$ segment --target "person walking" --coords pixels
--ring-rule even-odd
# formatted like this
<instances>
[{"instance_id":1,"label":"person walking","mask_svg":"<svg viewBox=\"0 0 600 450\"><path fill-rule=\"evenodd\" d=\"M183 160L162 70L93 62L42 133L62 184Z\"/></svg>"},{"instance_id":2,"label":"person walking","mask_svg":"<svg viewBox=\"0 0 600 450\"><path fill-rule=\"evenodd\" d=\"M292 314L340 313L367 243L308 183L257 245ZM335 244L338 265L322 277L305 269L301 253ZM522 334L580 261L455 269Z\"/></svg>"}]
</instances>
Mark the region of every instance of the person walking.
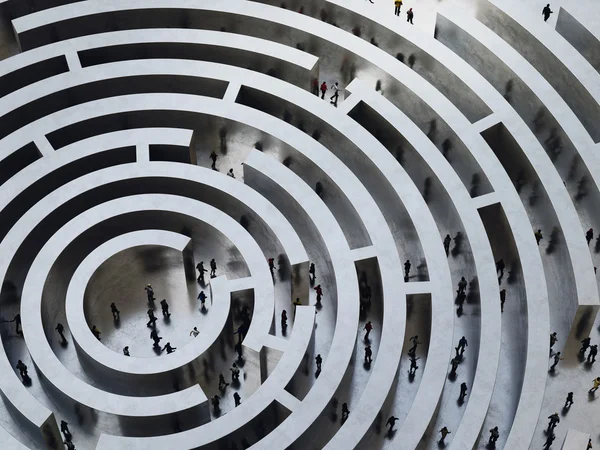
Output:
<instances>
[{"instance_id":1,"label":"person walking","mask_svg":"<svg viewBox=\"0 0 600 450\"><path fill-rule=\"evenodd\" d=\"M281 324L282 332L286 332L285 331L287 328L287 323L288 317L287 319L287 314L286 310L283 310L281 314Z\"/></svg>"},{"instance_id":2,"label":"person walking","mask_svg":"<svg viewBox=\"0 0 600 450\"><path fill-rule=\"evenodd\" d=\"M60 430L63 434L66 441L71 441L72 439L72 435L69 429L67 421L61 420L60 426Z\"/></svg>"},{"instance_id":3,"label":"person walking","mask_svg":"<svg viewBox=\"0 0 600 450\"><path fill-rule=\"evenodd\" d=\"M241 399L240 395L236 392L234 392L233 397L235 405L235 407L238 407L241 403Z\"/></svg>"},{"instance_id":4,"label":"person walking","mask_svg":"<svg viewBox=\"0 0 600 450\"><path fill-rule=\"evenodd\" d=\"M332 88L334 90L334 94L330 97L330 103L337 107L337 104L339 96L339 90L338 82L335 82Z\"/></svg>"},{"instance_id":5,"label":"person walking","mask_svg":"<svg viewBox=\"0 0 600 450\"><path fill-rule=\"evenodd\" d=\"M23 382L24 382L29 379L27 366L19 359L16 365L16 369L19 370L20 375L22 378Z\"/></svg>"},{"instance_id":6,"label":"person walking","mask_svg":"<svg viewBox=\"0 0 600 450\"><path fill-rule=\"evenodd\" d=\"M444 441L447 435L451 433L445 425L443 428L439 430L440 435L441 433L441 439L437 442L440 444L444 444Z\"/></svg>"},{"instance_id":7,"label":"person walking","mask_svg":"<svg viewBox=\"0 0 600 450\"><path fill-rule=\"evenodd\" d=\"M311 82L311 91L314 95L318 97L319 96L318 91L319 93L319 85L318 80L317 78L313 78Z\"/></svg>"},{"instance_id":8,"label":"person walking","mask_svg":"<svg viewBox=\"0 0 600 450\"><path fill-rule=\"evenodd\" d=\"M587 362L591 364L592 364L595 362L597 353L598 351L598 345L592 345L591 347L590 345L590 350L587 358Z\"/></svg>"},{"instance_id":9,"label":"person walking","mask_svg":"<svg viewBox=\"0 0 600 450\"><path fill-rule=\"evenodd\" d=\"M203 261L201 261L197 264L196 269L198 270L199 274L197 280L200 283L204 283L204 273L208 271L208 270L204 268L203 263Z\"/></svg>"},{"instance_id":10,"label":"person walking","mask_svg":"<svg viewBox=\"0 0 600 450\"><path fill-rule=\"evenodd\" d=\"M547 21L553 12L550 8L550 4L548 4L543 8L542 13L543 18L544 16L544 21Z\"/></svg>"},{"instance_id":11,"label":"person walking","mask_svg":"<svg viewBox=\"0 0 600 450\"><path fill-rule=\"evenodd\" d=\"M156 329L153 329L150 334L150 338L154 341L154 347L156 348L160 348L160 347L159 343L161 339L162 341L162 337L159 337L157 332Z\"/></svg>"},{"instance_id":12,"label":"person walking","mask_svg":"<svg viewBox=\"0 0 600 450\"><path fill-rule=\"evenodd\" d=\"M489 437L488 445L493 448L494 448L497 440L498 440L499 436L499 431L497 426L495 426L495 427L489 430L490 434L490 439Z\"/></svg>"},{"instance_id":13,"label":"person walking","mask_svg":"<svg viewBox=\"0 0 600 450\"><path fill-rule=\"evenodd\" d=\"M243 358L243 351L242 344L241 342L237 342L239 343L235 344L234 349L238 355L238 360L240 360L240 362Z\"/></svg>"},{"instance_id":14,"label":"person walking","mask_svg":"<svg viewBox=\"0 0 600 450\"><path fill-rule=\"evenodd\" d=\"M155 327L155 323L157 320L152 309L149 309L147 312L148 318L149 316L149 320L147 323L147 327L153 328Z\"/></svg>"},{"instance_id":15,"label":"person walking","mask_svg":"<svg viewBox=\"0 0 600 450\"><path fill-rule=\"evenodd\" d=\"M22 335L22 323L21 316L20 314L16 314L14 318L10 321L9 320L10 323L15 322L15 331L17 335Z\"/></svg>"},{"instance_id":16,"label":"person walking","mask_svg":"<svg viewBox=\"0 0 600 450\"><path fill-rule=\"evenodd\" d=\"M463 402L464 399L467 393L467 386L466 382L462 382L460 387L460 391L459 398L458 397L459 402Z\"/></svg>"},{"instance_id":17,"label":"person walking","mask_svg":"<svg viewBox=\"0 0 600 450\"><path fill-rule=\"evenodd\" d=\"M549 450L550 448L550 447L555 439L555 435L553 434L551 434L547 436L547 437L543 447L543 450Z\"/></svg>"},{"instance_id":18,"label":"person walking","mask_svg":"<svg viewBox=\"0 0 600 450\"><path fill-rule=\"evenodd\" d=\"M561 352L556 352L554 355L554 361L552 365L549 370L549 372L554 371L556 366L558 365L559 361L563 360L563 358L560 358Z\"/></svg>"},{"instance_id":19,"label":"person walking","mask_svg":"<svg viewBox=\"0 0 600 450\"><path fill-rule=\"evenodd\" d=\"M248 330L248 326L244 323L243 324L239 326L234 334L234 335L237 334L238 336L238 343L241 343Z\"/></svg>"},{"instance_id":20,"label":"person walking","mask_svg":"<svg viewBox=\"0 0 600 450\"><path fill-rule=\"evenodd\" d=\"M219 376L219 380L218 389L223 392L229 384L229 383L226 382L224 377L222 373L220 373Z\"/></svg>"},{"instance_id":21,"label":"person walking","mask_svg":"<svg viewBox=\"0 0 600 450\"><path fill-rule=\"evenodd\" d=\"M458 358L455 357L450 361L451 369L449 373L449 376L452 377L456 376L456 371L458 367L459 363Z\"/></svg>"},{"instance_id":22,"label":"person walking","mask_svg":"<svg viewBox=\"0 0 600 450\"><path fill-rule=\"evenodd\" d=\"M449 256L449 249L452 239L449 234L447 234L443 242L445 252L447 257Z\"/></svg>"},{"instance_id":23,"label":"person walking","mask_svg":"<svg viewBox=\"0 0 600 450\"><path fill-rule=\"evenodd\" d=\"M552 348L558 340L557 337L557 332L554 332L550 334L550 355L552 355Z\"/></svg>"},{"instance_id":24,"label":"person walking","mask_svg":"<svg viewBox=\"0 0 600 450\"><path fill-rule=\"evenodd\" d=\"M91 330L92 334L96 337L96 339L100 341L101 340L100 336L101 334L99 330L97 329L96 325L93 325Z\"/></svg>"},{"instance_id":25,"label":"person walking","mask_svg":"<svg viewBox=\"0 0 600 450\"><path fill-rule=\"evenodd\" d=\"M216 277L216 273L217 267L215 259L213 257L210 262L210 269L211 269L210 273L210 277L212 278Z\"/></svg>"},{"instance_id":26,"label":"person walking","mask_svg":"<svg viewBox=\"0 0 600 450\"><path fill-rule=\"evenodd\" d=\"M407 282L408 282L409 278L409 274L411 266L411 264L408 258L404 264L404 281Z\"/></svg>"},{"instance_id":27,"label":"person walking","mask_svg":"<svg viewBox=\"0 0 600 450\"><path fill-rule=\"evenodd\" d=\"M152 302L155 300L154 296L154 292L152 287L149 283L145 288L147 295L148 302Z\"/></svg>"},{"instance_id":28,"label":"person walking","mask_svg":"<svg viewBox=\"0 0 600 450\"><path fill-rule=\"evenodd\" d=\"M347 403L343 403L342 405L341 424L343 425L347 419L349 415L350 411L349 411Z\"/></svg>"},{"instance_id":29,"label":"person walking","mask_svg":"<svg viewBox=\"0 0 600 450\"><path fill-rule=\"evenodd\" d=\"M501 309L501 313L503 312L504 308L504 306L506 298L506 289L502 289L500 292Z\"/></svg>"},{"instance_id":30,"label":"person walking","mask_svg":"<svg viewBox=\"0 0 600 450\"><path fill-rule=\"evenodd\" d=\"M540 241L544 238L543 237L541 229L538 229L538 230L534 232L534 234L536 241L537 245L539 246Z\"/></svg>"},{"instance_id":31,"label":"person walking","mask_svg":"<svg viewBox=\"0 0 600 450\"><path fill-rule=\"evenodd\" d=\"M117 308L114 302L110 304L110 306L113 317L114 320L117 321L120 319L120 312Z\"/></svg>"},{"instance_id":32,"label":"person walking","mask_svg":"<svg viewBox=\"0 0 600 450\"><path fill-rule=\"evenodd\" d=\"M462 356L464 354L465 350L468 345L467 339L464 337L466 336L462 336L458 343L458 346L456 347L457 351L457 354L460 349L460 356Z\"/></svg>"},{"instance_id":33,"label":"person walking","mask_svg":"<svg viewBox=\"0 0 600 450\"><path fill-rule=\"evenodd\" d=\"M231 368L230 368L232 380L232 382L236 381L240 381L239 380L240 371L236 363L233 363Z\"/></svg>"},{"instance_id":34,"label":"person walking","mask_svg":"<svg viewBox=\"0 0 600 450\"><path fill-rule=\"evenodd\" d=\"M197 299L200 300L201 304L201 307L204 311L205 307L205 302L207 297L204 291L200 291L199 295L198 295Z\"/></svg>"},{"instance_id":35,"label":"person walking","mask_svg":"<svg viewBox=\"0 0 600 450\"><path fill-rule=\"evenodd\" d=\"M320 284L314 287L315 292L316 290L317 296L316 302L319 303L321 302L323 292L322 289L321 285Z\"/></svg>"},{"instance_id":36,"label":"person walking","mask_svg":"<svg viewBox=\"0 0 600 450\"><path fill-rule=\"evenodd\" d=\"M588 246L589 246L590 242L593 238L594 233L592 228L590 228L586 233L586 235L585 235Z\"/></svg>"},{"instance_id":37,"label":"person walking","mask_svg":"<svg viewBox=\"0 0 600 450\"><path fill-rule=\"evenodd\" d=\"M371 364L372 360L372 350L370 345L365 347L365 351L364 360L365 364Z\"/></svg>"},{"instance_id":38,"label":"person walking","mask_svg":"<svg viewBox=\"0 0 600 450\"><path fill-rule=\"evenodd\" d=\"M216 162L218 157L217 153L213 150L210 154L210 159L212 160L211 167L212 170L217 170L216 167Z\"/></svg>"},{"instance_id":39,"label":"person walking","mask_svg":"<svg viewBox=\"0 0 600 450\"><path fill-rule=\"evenodd\" d=\"M588 443L586 449L586 450L590 450L594 447L592 447L592 442L591 437L588 441Z\"/></svg>"},{"instance_id":40,"label":"person walking","mask_svg":"<svg viewBox=\"0 0 600 450\"><path fill-rule=\"evenodd\" d=\"M407 22L410 22L408 23L413 24L413 19L414 15L413 10L414 9L410 8L409 9L407 12Z\"/></svg>"},{"instance_id":41,"label":"person walking","mask_svg":"<svg viewBox=\"0 0 600 450\"><path fill-rule=\"evenodd\" d=\"M416 372L416 370L420 367L418 366L417 365L417 361L421 358L419 357L415 357L414 355L410 357L410 359L411 365L410 365L408 373L410 377L414 376Z\"/></svg>"},{"instance_id":42,"label":"person walking","mask_svg":"<svg viewBox=\"0 0 600 450\"><path fill-rule=\"evenodd\" d=\"M390 416L387 421L385 426L389 426L388 432L391 432L394 427L397 420L399 420L400 419L394 416Z\"/></svg>"},{"instance_id":43,"label":"person walking","mask_svg":"<svg viewBox=\"0 0 600 450\"><path fill-rule=\"evenodd\" d=\"M64 335L64 327L61 323L57 323L57 325L55 329L57 331L61 338L63 343L67 342L66 341L66 339Z\"/></svg>"},{"instance_id":44,"label":"person walking","mask_svg":"<svg viewBox=\"0 0 600 450\"><path fill-rule=\"evenodd\" d=\"M323 81L320 87L321 93L321 99L324 99L325 94L328 88L326 83L327 82Z\"/></svg>"},{"instance_id":45,"label":"person walking","mask_svg":"<svg viewBox=\"0 0 600 450\"><path fill-rule=\"evenodd\" d=\"M176 349L176 348L171 346L170 342L167 342L167 343L163 349L161 350L163 351L167 350L167 354L169 354L173 353Z\"/></svg>"},{"instance_id":46,"label":"person walking","mask_svg":"<svg viewBox=\"0 0 600 450\"><path fill-rule=\"evenodd\" d=\"M573 398L573 392L569 392L567 395L564 407L565 409L568 408L574 403Z\"/></svg>"},{"instance_id":47,"label":"person walking","mask_svg":"<svg viewBox=\"0 0 600 450\"><path fill-rule=\"evenodd\" d=\"M422 343L419 340L419 336L417 335L410 337L409 340L413 345L412 346L410 350L409 348L409 353L415 353L417 346Z\"/></svg>"},{"instance_id":48,"label":"person walking","mask_svg":"<svg viewBox=\"0 0 600 450\"><path fill-rule=\"evenodd\" d=\"M582 345L578 353L580 355L586 356L585 355L585 354L588 348L590 347L591 339L592 338L588 337L584 339L581 342Z\"/></svg>"},{"instance_id":49,"label":"person walking","mask_svg":"<svg viewBox=\"0 0 600 450\"><path fill-rule=\"evenodd\" d=\"M560 419L558 413L554 412L556 413L552 414L548 417L549 421L548 427L547 429L548 433L552 431L557 425L559 422L560 424Z\"/></svg>"},{"instance_id":50,"label":"person walking","mask_svg":"<svg viewBox=\"0 0 600 450\"><path fill-rule=\"evenodd\" d=\"M317 372L321 372L322 358L320 354L317 354L315 358L316 366L317 368Z\"/></svg>"},{"instance_id":51,"label":"person walking","mask_svg":"<svg viewBox=\"0 0 600 450\"><path fill-rule=\"evenodd\" d=\"M399 16L401 11L402 1L403 0L394 0L395 10L394 14L396 15L394 16Z\"/></svg>"},{"instance_id":52,"label":"person walking","mask_svg":"<svg viewBox=\"0 0 600 450\"><path fill-rule=\"evenodd\" d=\"M219 415L218 414L220 410L220 398L219 396L215 394L212 398L211 401L215 415Z\"/></svg>"},{"instance_id":53,"label":"person walking","mask_svg":"<svg viewBox=\"0 0 600 450\"><path fill-rule=\"evenodd\" d=\"M168 318L169 318L171 314L169 312L169 306L166 300L167 299L163 299L160 303L162 311L163 317Z\"/></svg>"},{"instance_id":54,"label":"person walking","mask_svg":"<svg viewBox=\"0 0 600 450\"><path fill-rule=\"evenodd\" d=\"M502 258L500 260L496 262L496 271L501 273L500 274L499 277L499 281L501 281L503 277L504 274L505 264Z\"/></svg>"},{"instance_id":55,"label":"person walking","mask_svg":"<svg viewBox=\"0 0 600 450\"><path fill-rule=\"evenodd\" d=\"M373 328L373 327L370 321L368 321L364 327L363 330L366 330L365 338L364 336L365 341L369 340L369 335Z\"/></svg>"},{"instance_id":56,"label":"person walking","mask_svg":"<svg viewBox=\"0 0 600 450\"><path fill-rule=\"evenodd\" d=\"M274 274L275 267L274 262L274 258L268 258L268 266L272 277Z\"/></svg>"},{"instance_id":57,"label":"person walking","mask_svg":"<svg viewBox=\"0 0 600 450\"><path fill-rule=\"evenodd\" d=\"M457 294L459 295L462 293L464 293L467 285L467 282L464 276L462 276L458 284L458 289Z\"/></svg>"},{"instance_id":58,"label":"person walking","mask_svg":"<svg viewBox=\"0 0 600 450\"><path fill-rule=\"evenodd\" d=\"M309 277L311 276L312 278L313 283L316 279L315 270L316 272L314 263L311 263L309 267Z\"/></svg>"},{"instance_id":59,"label":"person walking","mask_svg":"<svg viewBox=\"0 0 600 450\"><path fill-rule=\"evenodd\" d=\"M593 380L593 386L589 391L589 393L595 393L600 386L600 377L598 377Z\"/></svg>"}]
</instances>

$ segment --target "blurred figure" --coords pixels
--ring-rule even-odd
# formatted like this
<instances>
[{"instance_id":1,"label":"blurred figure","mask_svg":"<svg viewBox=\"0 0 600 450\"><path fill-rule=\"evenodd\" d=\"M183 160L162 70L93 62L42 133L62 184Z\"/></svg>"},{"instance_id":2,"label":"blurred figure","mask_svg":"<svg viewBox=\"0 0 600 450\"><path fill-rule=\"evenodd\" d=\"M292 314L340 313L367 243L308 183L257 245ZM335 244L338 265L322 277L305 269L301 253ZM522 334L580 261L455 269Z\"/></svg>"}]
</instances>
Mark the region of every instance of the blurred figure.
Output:
<instances>
[{"instance_id":1,"label":"blurred figure","mask_svg":"<svg viewBox=\"0 0 600 450\"><path fill-rule=\"evenodd\" d=\"M540 241L544 238L543 237L541 229L538 229L538 230L534 232L534 234L536 241L537 245L539 246Z\"/></svg>"},{"instance_id":2,"label":"blurred figure","mask_svg":"<svg viewBox=\"0 0 600 450\"><path fill-rule=\"evenodd\" d=\"M390 416L390 417L386 423L386 425L389 425L389 431L393 431L392 430L394 427L396 421L400 419L394 416Z\"/></svg>"},{"instance_id":3,"label":"blurred figure","mask_svg":"<svg viewBox=\"0 0 600 450\"><path fill-rule=\"evenodd\" d=\"M349 415L350 411L349 411L347 403L343 403L342 405L341 424L343 425L347 419Z\"/></svg>"},{"instance_id":4,"label":"blurred figure","mask_svg":"<svg viewBox=\"0 0 600 450\"><path fill-rule=\"evenodd\" d=\"M449 256L449 249L452 239L449 234L447 234L443 242L445 252L447 257Z\"/></svg>"},{"instance_id":5,"label":"blurred figure","mask_svg":"<svg viewBox=\"0 0 600 450\"><path fill-rule=\"evenodd\" d=\"M316 78L312 80L311 85L311 92L318 97L319 88L318 79L317 80Z\"/></svg>"},{"instance_id":6,"label":"blurred figure","mask_svg":"<svg viewBox=\"0 0 600 450\"><path fill-rule=\"evenodd\" d=\"M543 18L544 16L544 21L547 21L553 12L550 8L550 5L548 4L543 8L542 12Z\"/></svg>"},{"instance_id":7,"label":"blurred figure","mask_svg":"<svg viewBox=\"0 0 600 450\"><path fill-rule=\"evenodd\" d=\"M496 426L490 430L490 437L488 443L489 446L493 448L495 448L496 441L497 441L499 437L499 434L498 427Z\"/></svg>"},{"instance_id":8,"label":"blurred figure","mask_svg":"<svg viewBox=\"0 0 600 450\"><path fill-rule=\"evenodd\" d=\"M590 242L593 238L594 233L592 228L590 228L586 233L586 235L585 235L588 246L589 246Z\"/></svg>"}]
</instances>

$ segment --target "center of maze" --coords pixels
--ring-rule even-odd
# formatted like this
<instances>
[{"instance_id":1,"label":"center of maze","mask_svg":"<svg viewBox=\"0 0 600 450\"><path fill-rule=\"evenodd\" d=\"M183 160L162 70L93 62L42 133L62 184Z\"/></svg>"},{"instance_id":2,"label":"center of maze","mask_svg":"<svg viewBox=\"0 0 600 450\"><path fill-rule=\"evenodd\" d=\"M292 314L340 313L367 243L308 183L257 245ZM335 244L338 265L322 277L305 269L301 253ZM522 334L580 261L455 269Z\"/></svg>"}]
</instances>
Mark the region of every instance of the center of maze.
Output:
<instances>
[{"instance_id":1,"label":"center of maze","mask_svg":"<svg viewBox=\"0 0 600 450\"><path fill-rule=\"evenodd\" d=\"M0 0L0 276L0 450L356 449L389 450L549 449L584 450L600 447L600 368L595 364L600 334L597 266L600 250L600 8L589 1L544 5L495 0L442 1L281 0Z\"/></svg>"}]
</instances>

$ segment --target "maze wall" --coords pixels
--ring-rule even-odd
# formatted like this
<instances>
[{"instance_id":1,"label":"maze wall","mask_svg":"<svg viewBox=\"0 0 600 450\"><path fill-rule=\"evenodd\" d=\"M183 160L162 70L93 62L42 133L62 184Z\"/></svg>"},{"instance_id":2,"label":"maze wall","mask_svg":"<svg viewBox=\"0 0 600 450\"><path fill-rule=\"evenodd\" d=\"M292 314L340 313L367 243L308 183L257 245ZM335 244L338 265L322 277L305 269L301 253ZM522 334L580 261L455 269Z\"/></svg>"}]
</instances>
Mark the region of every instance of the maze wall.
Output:
<instances>
[{"instance_id":1,"label":"maze wall","mask_svg":"<svg viewBox=\"0 0 600 450\"><path fill-rule=\"evenodd\" d=\"M358 1L143 0L5 1L0 5L1 14L14 37L14 55L0 61L0 319L0 448L133 450L226 449L538 449L549 441L552 449L585 450L588 440L600 448L597 394L589 389L600 370L580 347L584 337L599 342L597 267L600 248L600 36L564 9L557 10L556 28L500 0L480 0L474 17L455 7L439 6L434 34L398 24L398 19ZM197 280L200 261L208 271L214 258L217 272ZM556 412L561 422L549 432L547 417ZM339 82L339 100L332 105L333 82ZM162 338L158 349L152 347L151 330ZM143 288L151 283L157 300L151 301ZM171 316L161 314L161 299L167 299ZM573 406L562 408L569 391L575 396ZM148 323L148 310L155 310L156 324ZM499 435L494 445L489 439L495 426ZM328 84L323 100L319 85ZM550 348L551 332L559 339Z\"/></svg>"}]
</instances>

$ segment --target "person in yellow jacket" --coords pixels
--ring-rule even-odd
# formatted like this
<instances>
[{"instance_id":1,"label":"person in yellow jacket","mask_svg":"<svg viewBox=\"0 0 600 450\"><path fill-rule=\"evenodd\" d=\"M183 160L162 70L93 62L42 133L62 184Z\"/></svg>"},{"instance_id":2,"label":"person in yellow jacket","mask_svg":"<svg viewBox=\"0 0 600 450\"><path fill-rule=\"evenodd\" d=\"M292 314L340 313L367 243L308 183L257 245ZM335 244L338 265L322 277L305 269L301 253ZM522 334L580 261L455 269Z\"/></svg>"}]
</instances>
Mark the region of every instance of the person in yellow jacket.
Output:
<instances>
[{"instance_id":1,"label":"person in yellow jacket","mask_svg":"<svg viewBox=\"0 0 600 450\"><path fill-rule=\"evenodd\" d=\"M400 12L402 4L402 0L394 0L395 10L395 15L398 16L400 15Z\"/></svg>"},{"instance_id":2,"label":"person in yellow jacket","mask_svg":"<svg viewBox=\"0 0 600 450\"><path fill-rule=\"evenodd\" d=\"M589 393L594 393L600 386L600 377L598 377L593 380L593 385L592 389L590 389Z\"/></svg>"}]
</instances>

